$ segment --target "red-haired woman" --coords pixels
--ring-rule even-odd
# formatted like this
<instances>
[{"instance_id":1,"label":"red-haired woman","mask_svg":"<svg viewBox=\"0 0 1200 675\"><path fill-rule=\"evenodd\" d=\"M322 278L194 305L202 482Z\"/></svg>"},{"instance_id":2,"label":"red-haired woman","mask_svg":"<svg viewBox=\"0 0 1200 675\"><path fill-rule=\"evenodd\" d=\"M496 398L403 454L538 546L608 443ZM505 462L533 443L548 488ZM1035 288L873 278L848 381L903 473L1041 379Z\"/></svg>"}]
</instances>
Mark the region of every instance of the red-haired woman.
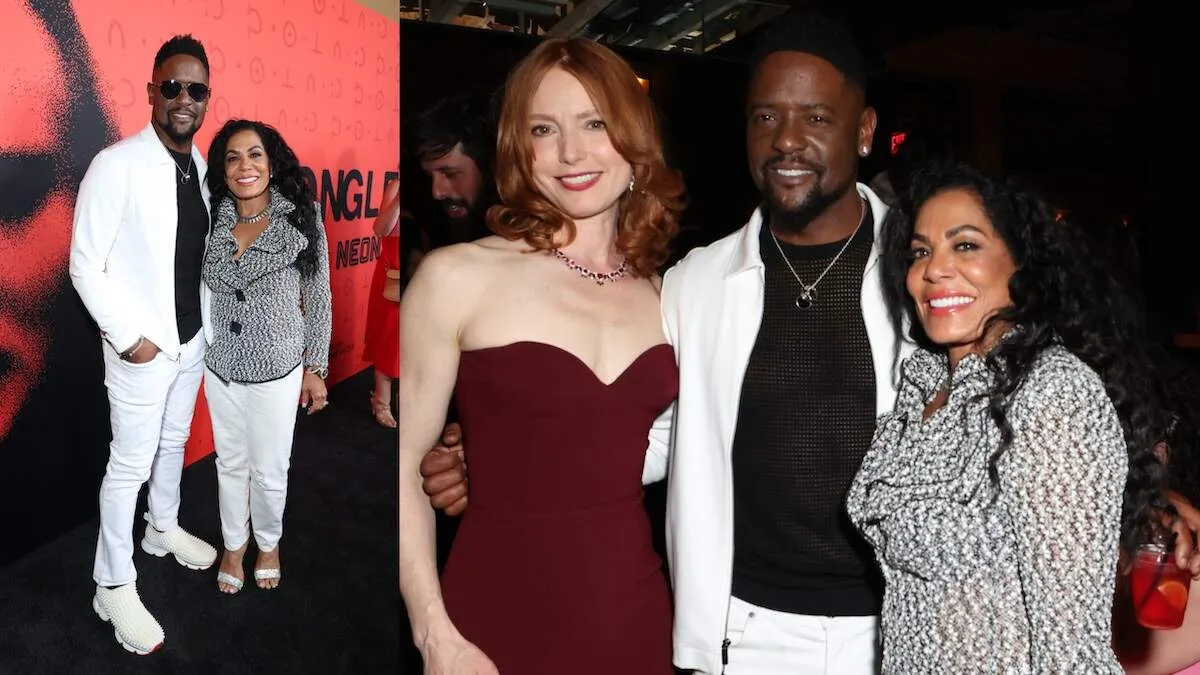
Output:
<instances>
[{"instance_id":1,"label":"red-haired woman","mask_svg":"<svg viewBox=\"0 0 1200 675\"><path fill-rule=\"evenodd\" d=\"M649 427L677 395L676 360L663 335L656 270L665 261L683 203L682 178L665 164L653 105L628 64L592 40L544 41L510 73L499 124L496 178L503 204L487 214L493 237L437 250L424 259L401 302L401 343L406 366L400 378L400 586L427 673L632 673L671 674L671 607L661 561L653 549L641 484ZM471 509L462 521L440 584L435 566L433 512L420 487L419 460L441 435L447 403L454 389L464 429L471 439Z\"/></svg>"}]
</instances>

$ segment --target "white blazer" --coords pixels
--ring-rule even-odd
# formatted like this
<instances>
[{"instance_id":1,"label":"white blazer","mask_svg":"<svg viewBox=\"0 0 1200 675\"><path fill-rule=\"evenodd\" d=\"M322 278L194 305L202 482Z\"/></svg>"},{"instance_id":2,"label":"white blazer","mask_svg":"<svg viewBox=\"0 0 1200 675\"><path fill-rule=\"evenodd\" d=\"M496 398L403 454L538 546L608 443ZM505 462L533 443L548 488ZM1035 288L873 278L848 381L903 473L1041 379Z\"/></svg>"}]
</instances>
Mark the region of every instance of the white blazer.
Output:
<instances>
[{"instance_id":1,"label":"white blazer","mask_svg":"<svg viewBox=\"0 0 1200 675\"><path fill-rule=\"evenodd\" d=\"M714 675L721 672L721 648L725 635L731 593L733 554L732 447L744 375L761 323L764 299L764 267L758 246L763 214L758 210L742 229L710 245L692 251L665 275L661 294L665 335L674 348L680 372L680 392L676 405L659 419L652 428L643 481L647 483L668 476L666 528L668 560L675 592L674 663L680 668ZM874 218L875 244L864 270L861 302L877 383L876 414L891 411L895 400L900 361L913 349L905 340L896 359L897 338L886 312L878 266L880 230L888 208L867 186L858 183L857 190L870 204Z\"/></svg>"},{"instance_id":2,"label":"white blazer","mask_svg":"<svg viewBox=\"0 0 1200 675\"><path fill-rule=\"evenodd\" d=\"M175 254L178 219L176 165L150 123L143 130L102 150L92 161L79 189L75 208L69 267L72 283L109 344L117 353L131 348L142 335L160 347L166 357L177 361L180 352L175 303ZM205 182L207 166L197 147L190 151L196 167L207 215L210 195ZM201 302L203 318L207 320L207 302Z\"/></svg>"}]
</instances>

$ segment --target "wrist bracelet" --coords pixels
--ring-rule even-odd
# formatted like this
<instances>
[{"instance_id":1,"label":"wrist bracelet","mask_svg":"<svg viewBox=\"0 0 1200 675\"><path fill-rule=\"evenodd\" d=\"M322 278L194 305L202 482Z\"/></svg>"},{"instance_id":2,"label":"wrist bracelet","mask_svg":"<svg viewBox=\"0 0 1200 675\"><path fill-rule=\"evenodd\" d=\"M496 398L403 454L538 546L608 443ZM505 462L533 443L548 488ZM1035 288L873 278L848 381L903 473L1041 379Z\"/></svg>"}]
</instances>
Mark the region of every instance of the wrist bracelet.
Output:
<instances>
[{"instance_id":1,"label":"wrist bracelet","mask_svg":"<svg viewBox=\"0 0 1200 675\"><path fill-rule=\"evenodd\" d=\"M138 339L137 343L132 347L119 355L122 360L127 360L135 354L145 343L145 338L143 336Z\"/></svg>"},{"instance_id":2,"label":"wrist bracelet","mask_svg":"<svg viewBox=\"0 0 1200 675\"><path fill-rule=\"evenodd\" d=\"M315 375L323 380L327 378L328 374L328 368L323 366L311 366L306 369L307 373Z\"/></svg>"}]
</instances>

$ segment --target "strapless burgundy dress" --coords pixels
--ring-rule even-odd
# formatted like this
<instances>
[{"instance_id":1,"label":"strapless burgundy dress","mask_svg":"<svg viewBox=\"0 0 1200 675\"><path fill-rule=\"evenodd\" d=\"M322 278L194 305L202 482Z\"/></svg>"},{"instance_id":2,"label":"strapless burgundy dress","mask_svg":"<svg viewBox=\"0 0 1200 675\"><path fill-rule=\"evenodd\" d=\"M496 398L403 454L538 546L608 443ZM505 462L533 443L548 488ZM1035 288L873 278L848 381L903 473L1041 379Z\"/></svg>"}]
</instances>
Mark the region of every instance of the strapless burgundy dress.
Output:
<instances>
[{"instance_id":1,"label":"strapless burgundy dress","mask_svg":"<svg viewBox=\"0 0 1200 675\"><path fill-rule=\"evenodd\" d=\"M441 581L449 614L459 630L493 660L502 675L671 675L671 608L662 561L653 548L641 481L649 428L678 392L678 374L672 349L663 343L640 354L613 383L605 384L575 355L542 342L522 342L462 353L456 391L470 474L470 503L458 529Z\"/></svg>"}]
</instances>

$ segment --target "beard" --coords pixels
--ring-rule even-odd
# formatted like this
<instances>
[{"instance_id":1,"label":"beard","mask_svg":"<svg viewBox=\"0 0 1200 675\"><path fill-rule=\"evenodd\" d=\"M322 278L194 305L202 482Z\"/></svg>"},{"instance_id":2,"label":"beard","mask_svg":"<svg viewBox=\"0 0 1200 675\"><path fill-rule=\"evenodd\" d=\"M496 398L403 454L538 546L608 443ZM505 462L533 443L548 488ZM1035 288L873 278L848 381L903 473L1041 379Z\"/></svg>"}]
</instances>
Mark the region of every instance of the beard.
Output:
<instances>
[{"instance_id":1,"label":"beard","mask_svg":"<svg viewBox=\"0 0 1200 675\"><path fill-rule=\"evenodd\" d=\"M444 231L447 239L442 245L446 243L460 243L474 241L490 233L486 223L486 206L479 201L474 205L468 204L465 200L455 199L446 199L438 202L446 217L446 227ZM461 207L460 215L455 215L450 209L455 206Z\"/></svg>"},{"instance_id":2,"label":"beard","mask_svg":"<svg viewBox=\"0 0 1200 675\"><path fill-rule=\"evenodd\" d=\"M477 215L469 204L465 200L459 199L444 199L439 201L439 204L445 213L448 219L452 221L465 221L473 219Z\"/></svg>"},{"instance_id":3,"label":"beard","mask_svg":"<svg viewBox=\"0 0 1200 675\"><path fill-rule=\"evenodd\" d=\"M183 128L176 128L168 115L167 119L165 123L160 123L155 119L155 123L166 135L171 141L177 144L181 144L189 143L193 138L199 126L195 118Z\"/></svg>"},{"instance_id":4,"label":"beard","mask_svg":"<svg viewBox=\"0 0 1200 675\"><path fill-rule=\"evenodd\" d=\"M783 233L801 233L817 218L847 193L853 186L855 182L853 175L844 182L827 191L820 186L820 179L824 176L822 171L817 177L817 183L799 204L794 206L786 204L778 195L774 193L769 185L764 184L762 195L769 220L773 229Z\"/></svg>"}]
</instances>

